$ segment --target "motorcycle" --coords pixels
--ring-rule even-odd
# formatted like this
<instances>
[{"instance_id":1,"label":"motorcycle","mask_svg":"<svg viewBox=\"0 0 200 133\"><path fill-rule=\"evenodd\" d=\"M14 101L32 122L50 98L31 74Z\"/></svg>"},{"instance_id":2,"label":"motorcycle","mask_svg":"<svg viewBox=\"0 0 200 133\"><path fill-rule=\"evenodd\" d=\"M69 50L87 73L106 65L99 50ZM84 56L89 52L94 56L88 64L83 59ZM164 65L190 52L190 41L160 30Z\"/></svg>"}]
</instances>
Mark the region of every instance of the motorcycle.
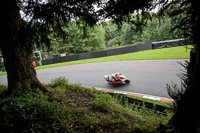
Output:
<instances>
[{"instance_id":1,"label":"motorcycle","mask_svg":"<svg viewBox=\"0 0 200 133\"><path fill-rule=\"evenodd\" d=\"M104 79L108 82L113 84L115 86L116 85L125 84L129 84L130 82L131 81L127 79L126 76L118 73L114 73L116 74L108 75L104 75Z\"/></svg>"}]
</instances>

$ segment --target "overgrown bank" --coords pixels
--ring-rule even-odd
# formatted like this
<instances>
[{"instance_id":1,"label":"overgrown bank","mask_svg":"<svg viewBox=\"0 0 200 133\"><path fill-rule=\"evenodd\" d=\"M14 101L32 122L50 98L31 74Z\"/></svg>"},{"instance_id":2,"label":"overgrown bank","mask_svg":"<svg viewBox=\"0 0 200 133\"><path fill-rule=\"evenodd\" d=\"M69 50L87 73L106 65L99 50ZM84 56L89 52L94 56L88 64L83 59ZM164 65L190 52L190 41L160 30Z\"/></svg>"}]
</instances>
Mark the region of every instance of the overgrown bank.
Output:
<instances>
[{"instance_id":1,"label":"overgrown bank","mask_svg":"<svg viewBox=\"0 0 200 133\"><path fill-rule=\"evenodd\" d=\"M169 119L170 115L166 116L159 115L150 111L148 111L144 108L132 108L126 104L123 107L120 103L120 99L113 98L109 94L93 89L86 88L79 85L71 85L67 83L65 79L61 78L52 81L52 83L46 86L52 91L46 94L38 90L31 91L29 90L17 93L7 97L3 95L6 90L6 87L1 86L0 115L0 130L3 132L164 132L157 130L161 123L165 123Z\"/></svg>"}]
</instances>

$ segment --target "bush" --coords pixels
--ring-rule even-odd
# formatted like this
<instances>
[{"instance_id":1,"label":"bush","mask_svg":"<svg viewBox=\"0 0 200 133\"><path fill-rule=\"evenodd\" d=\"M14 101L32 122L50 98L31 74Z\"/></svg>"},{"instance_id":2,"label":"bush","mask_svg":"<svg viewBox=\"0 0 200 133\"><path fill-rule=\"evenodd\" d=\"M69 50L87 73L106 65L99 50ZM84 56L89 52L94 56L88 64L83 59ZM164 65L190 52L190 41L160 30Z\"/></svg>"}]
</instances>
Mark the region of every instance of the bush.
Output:
<instances>
[{"instance_id":1,"label":"bush","mask_svg":"<svg viewBox=\"0 0 200 133\"><path fill-rule=\"evenodd\" d=\"M58 77L60 78L56 78L52 80L50 86L55 87L63 87L67 85L68 81L65 77Z\"/></svg>"},{"instance_id":2,"label":"bush","mask_svg":"<svg viewBox=\"0 0 200 133\"><path fill-rule=\"evenodd\" d=\"M100 94L102 95L96 94L94 101L91 102L92 107L96 110L102 111L105 112L111 112L116 109L119 111L123 108L122 105L117 102L111 95L102 93Z\"/></svg>"},{"instance_id":3,"label":"bush","mask_svg":"<svg viewBox=\"0 0 200 133\"><path fill-rule=\"evenodd\" d=\"M59 132L57 131L64 132L66 129L66 120L65 109L64 105L55 101L51 102L48 101L48 96L39 90L35 92L29 90L29 91L24 92L20 92L14 95L12 95L8 97L0 99L0 131L3 132L16 132L14 133L21 132Z\"/></svg>"},{"instance_id":4,"label":"bush","mask_svg":"<svg viewBox=\"0 0 200 133\"><path fill-rule=\"evenodd\" d=\"M7 92L7 86L5 85L0 85L0 98L5 97L5 96Z\"/></svg>"}]
</instances>

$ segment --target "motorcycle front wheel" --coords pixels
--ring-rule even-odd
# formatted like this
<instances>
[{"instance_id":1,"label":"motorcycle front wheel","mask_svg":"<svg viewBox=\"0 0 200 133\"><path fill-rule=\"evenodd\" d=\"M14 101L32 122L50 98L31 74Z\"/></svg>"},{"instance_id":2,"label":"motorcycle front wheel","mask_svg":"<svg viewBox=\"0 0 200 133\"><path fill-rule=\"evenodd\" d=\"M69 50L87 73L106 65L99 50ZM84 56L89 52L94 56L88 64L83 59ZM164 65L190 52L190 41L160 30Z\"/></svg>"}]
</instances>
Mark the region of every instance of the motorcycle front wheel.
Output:
<instances>
[{"instance_id":1,"label":"motorcycle front wheel","mask_svg":"<svg viewBox=\"0 0 200 133\"><path fill-rule=\"evenodd\" d=\"M128 84L130 83L130 80L128 80L124 81Z\"/></svg>"}]
</instances>

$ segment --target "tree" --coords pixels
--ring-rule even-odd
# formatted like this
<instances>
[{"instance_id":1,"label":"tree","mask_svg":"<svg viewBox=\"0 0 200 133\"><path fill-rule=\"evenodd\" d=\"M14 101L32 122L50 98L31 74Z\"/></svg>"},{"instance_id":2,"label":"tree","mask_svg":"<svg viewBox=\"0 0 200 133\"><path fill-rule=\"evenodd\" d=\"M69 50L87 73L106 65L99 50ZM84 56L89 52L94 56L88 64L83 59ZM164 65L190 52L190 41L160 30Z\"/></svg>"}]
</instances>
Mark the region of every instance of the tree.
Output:
<instances>
[{"instance_id":1,"label":"tree","mask_svg":"<svg viewBox=\"0 0 200 133\"><path fill-rule=\"evenodd\" d=\"M120 40L122 45L126 45L131 44L132 38L133 34L134 36L135 31L131 26L130 24L126 23L122 25L122 35L121 33Z\"/></svg>"},{"instance_id":2,"label":"tree","mask_svg":"<svg viewBox=\"0 0 200 133\"><path fill-rule=\"evenodd\" d=\"M103 27L105 32L105 39L107 48L112 47L118 45L120 45L121 44L120 39L121 31L116 27L118 26L110 22L107 22L107 25Z\"/></svg>"},{"instance_id":3,"label":"tree","mask_svg":"<svg viewBox=\"0 0 200 133\"><path fill-rule=\"evenodd\" d=\"M70 34L66 39L68 43L69 44L65 43L69 46L69 53L80 53L85 52L96 51L105 49L105 34L101 27L100 26L96 26L92 28L93 27L85 27L85 32L77 26L72 30L77 31L74 33L73 34L71 30L68 31Z\"/></svg>"},{"instance_id":4,"label":"tree","mask_svg":"<svg viewBox=\"0 0 200 133\"><path fill-rule=\"evenodd\" d=\"M31 56L32 50L34 46L34 42L32 40L30 35L33 30L29 29L30 28L23 26L28 24L22 20L21 17L19 8L15 0L4 1L5 7L5 12L1 12L2 20L3 20L1 24L2 26L2 33L1 46L0 46L4 60L5 67L7 72L8 84L8 89L9 93L17 91L23 88L27 88L38 87L44 90L46 89L41 85L41 84L37 78L36 73L32 65L31 64Z\"/></svg>"},{"instance_id":5,"label":"tree","mask_svg":"<svg viewBox=\"0 0 200 133\"><path fill-rule=\"evenodd\" d=\"M59 0L51 1L25 0L8 0L4 1L5 11L1 13L2 19L2 36L0 49L1 49L4 60L5 66L7 72L8 84L8 93L12 93L21 90L31 88L39 88L46 91L45 87L41 84L37 78L36 73L31 63L32 49L36 46L46 45L49 46L50 42L49 34L53 33L57 36L65 35L62 28L70 19L79 19L84 21L87 26L87 24L94 25L97 21L94 14L95 14L93 4L99 1L86 2L86 0L75 2L73 0L69 1L57 1ZM22 14L19 13L23 10Z\"/></svg>"},{"instance_id":6,"label":"tree","mask_svg":"<svg viewBox=\"0 0 200 133\"><path fill-rule=\"evenodd\" d=\"M172 27L177 24L175 24L170 17L166 15L164 16L160 19L158 19L157 15L156 17L157 13L150 13L151 17L152 15L152 20L148 20L146 26L137 30L137 27L126 22L122 23L121 29L119 29L117 25L110 23L113 21L112 20L108 22L106 26L104 26L104 29L106 33L106 41L107 47L109 47L133 44L146 43L173 39L184 38L184 31L181 29L173 29ZM133 17L135 16L133 15L132 15Z\"/></svg>"},{"instance_id":7,"label":"tree","mask_svg":"<svg viewBox=\"0 0 200 133\"><path fill-rule=\"evenodd\" d=\"M106 42L106 46L109 47L107 48L112 47L126 45L128 45L132 43L132 38L133 40L132 36L139 33L139 31L136 31L136 27L135 26L128 23L122 23L121 27L117 27L119 26L110 22L109 23L108 21L106 26L104 26Z\"/></svg>"},{"instance_id":8,"label":"tree","mask_svg":"<svg viewBox=\"0 0 200 133\"><path fill-rule=\"evenodd\" d=\"M64 28L65 31L67 35L66 37L61 37L59 38L52 35L51 38L53 41L52 40L51 51L58 55L61 53L68 53L66 54L78 53L94 51L102 50L105 49L105 33L101 26L97 25L94 27L88 27L90 26L85 27L84 25L80 23L79 25L74 21L75 22L70 22L67 27ZM83 31L83 28L85 28L85 31Z\"/></svg>"},{"instance_id":9,"label":"tree","mask_svg":"<svg viewBox=\"0 0 200 133\"><path fill-rule=\"evenodd\" d=\"M176 38L172 36L173 34L173 32L171 32L171 26L172 28L171 21L170 19L165 17L164 19L163 17L163 21L159 22L160 21L156 18L155 18L151 21L149 21L146 27L145 27L141 36L141 41L142 39L144 43L146 43L153 42L167 40L174 39Z\"/></svg>"}]
</instances>

